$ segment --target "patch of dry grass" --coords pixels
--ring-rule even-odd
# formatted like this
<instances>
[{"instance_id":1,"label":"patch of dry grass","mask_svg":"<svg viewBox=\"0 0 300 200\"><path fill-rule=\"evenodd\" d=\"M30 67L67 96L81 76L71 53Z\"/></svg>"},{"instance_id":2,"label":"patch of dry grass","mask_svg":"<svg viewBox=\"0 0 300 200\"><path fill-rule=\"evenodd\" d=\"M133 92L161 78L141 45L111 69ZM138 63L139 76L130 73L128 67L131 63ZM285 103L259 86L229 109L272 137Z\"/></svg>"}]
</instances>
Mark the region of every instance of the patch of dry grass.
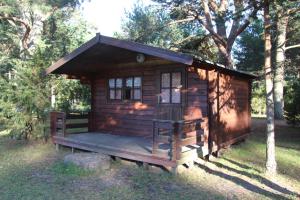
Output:
<instances>
[{"instance_id":1,"label":"patch of dry grass","mask_svg":"<svg viewBox=\"0 0 300 200\"><path fill-rule=\"evenodd\" d=\"M194 168L190 169L181 168L181 174L176 177L172 175L152 167L147 171L131 162L114 162L111 170L99 172L88 172L75 166L67 166L62 163L63 154L70 153L70 149L63 149L57 152L51 143L29 142L12 140L0 134L0 199L109 199L235 199L296 199L300 190L300 130L296 128L281 126L277 127L276 132L277 149L276 149L279 172L277 177L267 177L264 172L265 154L264 122L260 121L254 121L253 129L254 133L245 143L233 146L225 152L221 158L215 158L208 162L200 160L200 164L196 164Z\"/></svg>"}]
</instances>

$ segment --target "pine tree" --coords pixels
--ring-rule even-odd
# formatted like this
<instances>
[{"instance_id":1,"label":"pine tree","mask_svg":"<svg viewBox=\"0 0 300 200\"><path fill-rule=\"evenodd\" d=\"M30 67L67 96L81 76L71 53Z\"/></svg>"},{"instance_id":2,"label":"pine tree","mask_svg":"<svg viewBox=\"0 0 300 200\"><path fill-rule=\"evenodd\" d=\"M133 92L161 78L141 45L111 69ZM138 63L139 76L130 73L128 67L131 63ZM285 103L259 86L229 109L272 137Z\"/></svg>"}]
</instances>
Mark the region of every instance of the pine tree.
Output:
<instances>
[{"instance_id":1,"label":"pine tree","mask_svg":"<svg viewBox=\"0 0 300 200\"><path fill-rule=\"evenodd\" d=\"M0 32L0 37L2 41L0 48L7 56L0 54L0 69L2 69L0 76L0 87L1 91L0 102L0 123L4 124L6 128L10 130L12 136L18 138L45 138L47 135L46 127L50 125L47 120L50 109L50 88L54 85L62 85L67 84L73 87L68 87L61 90L57 89L58 94L63 98L59 101L68 102L70 97L65 97L64 93L75 93L83 88L78 82L62 79L58 79L54 76L45 76L44 70L52 64L52 62L63 56L84 42L89 35L87 26L83 20L77 17L76 8L78 2L73 0L67 1L54 1L38 3L34 1L15 1L5 1L1 9L6 7L6 10L0 14L0 26L5 30ZM16 18L30 24L30 32L23 23L17 23ZM73 98L80 98L77 95Z\"/></svg>"}]
</instances>

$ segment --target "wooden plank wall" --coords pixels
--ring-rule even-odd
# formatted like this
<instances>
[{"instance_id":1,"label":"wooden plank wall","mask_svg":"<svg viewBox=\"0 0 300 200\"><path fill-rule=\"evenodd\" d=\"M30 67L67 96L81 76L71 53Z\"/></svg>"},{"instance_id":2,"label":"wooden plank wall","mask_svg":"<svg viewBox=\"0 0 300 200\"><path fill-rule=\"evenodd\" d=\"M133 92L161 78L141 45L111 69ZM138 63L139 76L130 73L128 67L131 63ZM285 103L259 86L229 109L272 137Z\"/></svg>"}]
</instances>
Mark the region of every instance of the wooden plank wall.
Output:
<instances>
[{"instance_id":1,"label":"wooden plank wall","mask_svg":"<svg viewBox=\"0 0 300 200\"><path fill-rule=\"evenodd\" d=\"M123 69L113 69L101 72L94 78L92 90L93 96L92 110L95 112L95 119L94 123L95 127L95 131L100 131L107 133L123 135L146 136L152 136L152 121L155 117L155 108L157 100L155 82L155 73L156 67L149 67L134 67ZM107 84L108 78L129 77L132 76L142 76L142 102L133 101L123 102L119 100L108 100L107 95Z\"/></svg>"},{"instance_id":2,"label":"wooden plank wall","mask_svg":"<svg viewBox=\"0 0 300 200\"><path fill-rule=\"evenodd\" d=\"M159 79L160 71L173 71L182 68L182 65L169 65L167 66L158 66L126 67L126 70L114 69L101 72L96 76L92 82L92 109L94 112L94 130L112 134L131 135L137 136L152 137L152 120L160 117L158 112L162 109L157 105L158 99L157 97L159 90L157 82ZM184 101L182 106L183 114L180 119L193 119L204 118L203 129L208 135L207 103L207 80L204 80L203 74L199 75L197 70L196 72L182 73L187 78L183 78L184 83L183 96ZM111 77L127 77L130 76L142 76L142 102L132 102L112 101L107 99L107 80ZM201 73L206 72L203 70L198 72ZM208 136L206 135L206 141Z\"/></svg>"},{"instance_id":3,"label":"wooden plank wall","mask_svg":"<svg viewBox=\"0 0 300 200\"><path fill-rule=\"evenodd\" d=\"M250 96L251 84L250 80L230 75L215 71L208 71L209 87L209 91L210 127L210 135L211 139L212 151L214 151L231 144L241 139L250 132L250 123L251 119L250 114Z\"/></svg>"},{"instance_id":4,"label":"wooden plank wall","mask_svg":"<svg viewBox=\"0 0 300 200\"><path fill-rule=\"evenodd\" d=\"M191 120L199 118L203 119L201 126L202 130L196 135L201 135L201 138L197 138L197 142L203 142L202 152L204 157L209 153L209 149L208 140L209 135L208 112L208 101L207 97L208 93L208 71L206 70L192 67L188 67L187 70L187 105L184 112L184 120Z\"/></svg>"}]
</instances>

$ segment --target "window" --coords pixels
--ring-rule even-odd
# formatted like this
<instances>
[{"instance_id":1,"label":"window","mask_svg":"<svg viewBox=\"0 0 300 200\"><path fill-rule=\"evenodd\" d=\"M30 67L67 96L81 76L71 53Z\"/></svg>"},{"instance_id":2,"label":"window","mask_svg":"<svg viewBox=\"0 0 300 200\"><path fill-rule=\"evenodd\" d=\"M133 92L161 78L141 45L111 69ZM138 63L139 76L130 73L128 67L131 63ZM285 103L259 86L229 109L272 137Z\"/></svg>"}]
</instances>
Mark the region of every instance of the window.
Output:
<instances>
[{"instance_id":1,"label":"window","mask_svg":"<svg viewBox=\"0 0 300 200\"><path fill-rule=\"evenodd\" d=\"M129 78L125 78L109 79L109 98L113 100L113 99L117 99L122 100L120 99L127 100L140 100L142 95L141 92L141 84L142 86L141 80L142 82L141 77L127 77Z\"/></svg>"},{"instance_id":2,"label":"window","mask_svg":"<svg viewBox=\"0 0 300 200\"><path fill-rule=\"evenodd\" d=\"M122 94L122 79L120 78L115 78L113 79L109 79L109 95L110 99L116 99L121 100Z\"/></svg>"},{"instance_id":3,"label":"window","mask_svg":"<svg viewBox=\"0 0 300 200\"><path fill-rule=\"evenodd\" d=\"M181 103L181 94L180 92L182 87L181 80L181 73L179 72L174 72L172 73L162 73L161 76L161 92L160 90L161 95L160 102L163 103Z\"/></svg>"}]
</instances>

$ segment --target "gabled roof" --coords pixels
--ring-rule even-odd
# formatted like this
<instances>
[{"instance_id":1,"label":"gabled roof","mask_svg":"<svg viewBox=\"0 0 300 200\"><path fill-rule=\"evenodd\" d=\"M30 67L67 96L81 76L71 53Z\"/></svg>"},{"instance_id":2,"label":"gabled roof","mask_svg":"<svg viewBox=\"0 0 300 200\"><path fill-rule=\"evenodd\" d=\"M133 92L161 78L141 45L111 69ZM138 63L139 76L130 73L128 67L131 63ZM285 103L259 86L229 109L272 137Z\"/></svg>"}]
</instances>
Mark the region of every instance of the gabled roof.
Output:
<instances>
[{"instance_id":1,"label":"gabled roof","mask_svg":"<svg viewBox=\"0 0 300 200\"><path fill-rule=\"evenodd\" d=\"M146 54L152 56L172 61L188 65L191 65L193 62L193 56L168 50L143 44L130 41L122 40L106 36L101 35L97 32L96 36L76 49L72 52L59 60L48 68L46 70L46 74L52 73L56 70L61 67L65 64L91 48L98 44L108 45L132 51Z\"/></svg>"},{"instance_id":2,"label":"gabled roof","mask_svg":"<svg viewBox=\"0 0 300 200\"><path fill-rule=\"evenodd\" d=\"M131 54L141 53L158 58L177 63L181 63L187 65L191 65L195 63L201 64L205 64L217 70L220 70L236 74L249 78L257 78L253 75L248 73L226 68L220 64L201 59L192 55L177 52L147 45L130 41L118 39L106 36L100 35L98 32L95 37L90 40L79 47L69 54L65 56L46 69L46 74L55 73L62 74L67 71L73 69L78 62L82 69L89 69L87 63L79 63L83 60L95 59L99 60L101 54L103 59L109 60L115 59L114 51L115 52L117 48L119 52L120 50L119 56L130 56L129 52L133 52ZM99 54L94 55L96 50ZM88 56L95 56L93 57L86 57Z\"/></svg>"}]
</instances>

